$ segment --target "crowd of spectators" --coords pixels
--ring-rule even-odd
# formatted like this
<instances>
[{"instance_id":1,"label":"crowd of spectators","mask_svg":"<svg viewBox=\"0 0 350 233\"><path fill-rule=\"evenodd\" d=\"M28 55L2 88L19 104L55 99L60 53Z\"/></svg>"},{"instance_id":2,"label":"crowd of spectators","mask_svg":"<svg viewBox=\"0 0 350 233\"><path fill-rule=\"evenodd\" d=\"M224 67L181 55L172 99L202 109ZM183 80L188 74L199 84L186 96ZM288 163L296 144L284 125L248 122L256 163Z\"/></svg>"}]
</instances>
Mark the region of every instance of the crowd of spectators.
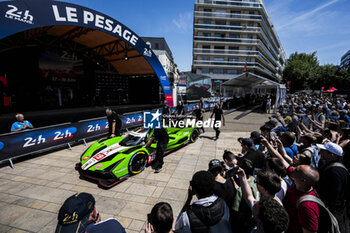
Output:
<instances>
[{"instance_id":1,"label":"crowd of spectators","mask_svg":"<svg viewBox=\"0 0 350 233\"><path fill-rule=\"evenodd\" d=\"M238 138L242 148L241 153L235 154L229 151L225 151L221 161L216 159L211 160L206 171L199 171L194 174L189 184L187 200L175 221L172 207L167 203L159 203L154 206L147 219L146 232L155 232L159 233L172 232L211 232L226 233L235 232L242 233L259 232L272 233L349 232L349 208L350 194L349 190L350 142L350 106L344 98L315 97L307 95L288 96L285 103L270 117L269 121L260 127L260 132L251 132L250 138ZM95 208L90 208L85 218L99 221L94 212ZM121 232L125 231L115 222L109 219L109 224L115 224L119 230L102 232ZM86 232L100 232L93 230L108 223L104 222L98 225L94 225ZM74 210L70 209L70 213L65 215L68 222L74 218ZM58 229L62 229L62 221L58 224Z\"/></svg>"}]
</instances>

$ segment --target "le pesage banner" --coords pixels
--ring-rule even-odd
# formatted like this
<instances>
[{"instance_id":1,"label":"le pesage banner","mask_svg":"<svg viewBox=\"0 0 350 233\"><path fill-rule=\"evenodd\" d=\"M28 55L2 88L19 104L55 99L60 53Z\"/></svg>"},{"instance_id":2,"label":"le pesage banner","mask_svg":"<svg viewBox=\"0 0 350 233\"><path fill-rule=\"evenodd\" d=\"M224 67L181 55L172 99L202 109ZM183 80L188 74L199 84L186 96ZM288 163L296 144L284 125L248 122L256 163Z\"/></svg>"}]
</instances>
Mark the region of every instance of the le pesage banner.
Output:
<instances>
[{"instance_id":1,"label":"le pesage banner","mask_svg":"<svg viewBox=\"0 0 350 233\"><path fill-rule=\"evenodd\" d=\"M134 32L123 24L111 17L100 12L78 5L60 1L46 0L12 0L10 1L0 1L0 39L22 32L32 29L54 26L75 26L83 28L88 28L104 32L127 43L136 50L146 59L157 75L159 79L164 92L165 98L168 102L169 106L173 106L173 101L172 90L167 76L162 66L157 57L149 46Z\"/></svg>"}]
</instances>

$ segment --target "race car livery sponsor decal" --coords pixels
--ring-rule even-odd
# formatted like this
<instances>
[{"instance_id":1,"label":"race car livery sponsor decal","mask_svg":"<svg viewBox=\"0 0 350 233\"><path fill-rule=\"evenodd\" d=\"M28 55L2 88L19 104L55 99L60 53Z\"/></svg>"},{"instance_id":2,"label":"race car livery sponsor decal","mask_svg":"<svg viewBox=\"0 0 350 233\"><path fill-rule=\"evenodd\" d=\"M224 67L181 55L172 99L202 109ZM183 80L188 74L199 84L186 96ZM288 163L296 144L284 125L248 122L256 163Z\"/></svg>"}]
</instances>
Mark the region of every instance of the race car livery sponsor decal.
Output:
<instances>
[{"instance_id":1,"label":"race car livery sponsor decal","mask_svg":"<svg viewBox=\"0 0 350 233\"><path fill-rule=\"evenodd\" d=\"M130 147L125 147L118 145L120 144L115 144L103 150L99 153L92 157L92 158L82 165L82 169L85 170L89 169L91 167L100 161L110 156L115 154L115 153L123 150L128 148Z\"/></svg>"}]
</instances>

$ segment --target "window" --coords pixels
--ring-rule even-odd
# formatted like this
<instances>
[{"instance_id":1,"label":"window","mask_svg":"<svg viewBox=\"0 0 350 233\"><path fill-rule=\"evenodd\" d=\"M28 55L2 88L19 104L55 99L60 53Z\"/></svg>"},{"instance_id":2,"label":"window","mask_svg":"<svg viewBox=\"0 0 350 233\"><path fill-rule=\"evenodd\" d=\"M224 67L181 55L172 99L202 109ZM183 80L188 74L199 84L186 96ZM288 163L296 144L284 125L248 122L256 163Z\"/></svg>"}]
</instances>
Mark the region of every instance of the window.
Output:
<instances>
[{"instance_id":1,"label":"window","mask_svg":"<svg viewBox=\"0 0 350 233\"><path fill-rule=\"evenodd\" d=\"M204 20L203 23L204 24L210 25L211 23L211 21L209 20Z\"/></svg>"},{"instance_id":2,"label":"window","mask_svg":"<svg viewBox=\"0 0 350 233\"><path fill-rule=\"evenodd\" d=\"M206 37L211 37L211 34L209 33L203 33L203 36Z\"/></svg>"},{"instance_id":3,"label":"window","mask_svg":"<svg viewBox=\"0 0 350 233\"><path fill-rule=\"evenodd\" d=\"M203 48L203 52L205 52L209 53L210 51L210 46L208 45L203 45L202 48Z\"/></svg>"},{"instance_id":4,"label":"window","mask_svg":"<svg viewBox=\"0 0 350 233\"><path fill-rule=\"evenodd\" d=\"M248 23L248 26L253 27L254 25L254 23Z\"/></svg>"},{"instance_id":5,"label":"window","mask_svg":"<svg viewBox=\"0 0 350 233\"><path fill-rule=\"evenodd\" d=\"M204 56L203 55L202 60L209 61L210 59L210 57L208 56Z\"/></svg>"},{"instance_id":6,"label":"window","mask_svg":"<svg viewBox=\"0 0 350 233\"><path fill-rule=\"evenodd\" d=\"M155 43L155 49L159 49L159 44L157 43Z\"/></svg>"},{"instance_id":7,"label":"window","mask_svg":"<svg viewBox=\"0 0 350 233\"><path fill-rule=\"evenodd\" d=\"M238 62L240 60L237 58L229 58L229 62Z\"/></svg>"},{"instance_id":8,"label":"window","mask_svg":"<svg viewBox=\"0 0 350 233\"><path fill-rule=\"evenodd\" d=\"M240 35L238 34L230 34L229 37L232 38L240 38Z\"/></svg>"},{"instance_id":9,"label":"window","mask_svg":"<svg viewBox=\"0 0 350 233\"><path fill-rule=\"evenodd\" d=\"M214 46L214 49L217 50L224 50L226 48L223 46Z\"/></svg>"},{"instance_id":10,"label":"window","mask_svg":"<svg viewBox=\"0 0 350 233\"><path fill-rule=\"evenodd\" d=\"M239 50L239 47L231 47L230 45L229 50Z\"/></svg>"},{"instance_id":11,"label":"window","mask_svg":"<svg viewBox=\"0 0 350 233\"><path fill-rule=\"evenodd\" d=\"M212 10L210 9L204 9L204 16L208 17L212 16L211 15Z\"/></svg>"},{"instance_id":12,"label":"window","mask_svg":"<svg viewBox=\"0 0 350 233\"><path fill-rule=\"evenodd\" d=\"M201 71L203 74L209 74L209 68L202 68Z\"/></svg>"},{"instance_id":13,"label":"window","mask_svg":"<svg viewBox=\"0 0 350 233\"><path fill-rule=\"evenodd\" d=\"M226 10L225 10L219 9L221 10L216 10L216 16L221 18L225 18L226 14Z\"/></svg>"},{"instance_id":14,"label":"window","mask_svg":"<svg viewBox=\"0 0 350 233\"><path fill-rule=\"evenodd\" d=\"M226 25L226 22L224 21L216 21L215 24L218 25Z\"/></svg>"},{"instance_id":15,"label":"window","mask_svg":"<svg viewBox=\"0 0 350 233\"><path fill-rule=\"evenodd\" d=\"M225 36L225 34L217 33L216 32L215 37L220 38L224 38Z\"/></svg>"},{"instance_id":16,"label":"window","mask_svg":"<svg viewBox=\"0 0 350 233\"><path fill-rule=\"evenodd\" d=\"M256 13L253 11L249 11L250 16L251 15L254 15Z\"/></svg>"},{"instance_id":17,"label":"window","mask_svg":"<svg viewBox=\"0 0 350 233\"><path fill-rule=\"evenodd\" d=\"M213 73L216 74L223 74L224 72L224 70L222 69L213 69Z\"/></svg>"},{"instance_id":18,"label":"window","mask_svg":"<svg viewBox=\"0 0 350 233\"><path fill-rule=\"evenodd\" d=\"M246 58L246 62L251 62L251 58Z\"/></svg>"},{"instance_id":19,"label":"window","mask_svg":"<svg viewBox=\"0 0 350 233\"><path fill-rule=\"evenodd\" d=\"M225 60L224 57L214 57L214 61L224 61Z\"/></svg>"},{"instance_id":20,"label":"window","mask_svg":"<svg viewBox=\"0 0 350 233\"><path fill-rule=\"evenodd\" d=\"M251 51L252 51L252 47L246 47L246 50Z\"/></svg>"},{"instance_id":21,"label":"window","mask_svg":"<svg viewBox=\"0 0 350 233\"><path fill-rule=\"evenodd\" d=\"M231 22L230 25L233 26L241 26L241 23L233 22Z\"/></svg>"},{"instance_id":22,"label":"window","mask_svg":"<svg viewBox=\"0 0 350 233\"><path fill-rule=\"evenodd\" d=\"M233 18L240 18L241 16L240 17L241 12L239 11L231 11L232 17Z\"/></svg>"},{"instance_id":23,"label":"window","mask_svg":"<svg viewBox=\"0 0 350 233\"><path fill-rule=\"evenodd\" d=\"M227 72L227 74L238 74L238 70L232 69L228 69Z\"/></svg>"},{"instance_id":24,"label":"window","mask_svg":"<svg viewBox=\"0 0 350 233\"><path fill-rule=\"evenodd\" d=\"M252 35L248 35L247 38L249 39L253 39L253 36Z\"/></svg>"}]
</instances>

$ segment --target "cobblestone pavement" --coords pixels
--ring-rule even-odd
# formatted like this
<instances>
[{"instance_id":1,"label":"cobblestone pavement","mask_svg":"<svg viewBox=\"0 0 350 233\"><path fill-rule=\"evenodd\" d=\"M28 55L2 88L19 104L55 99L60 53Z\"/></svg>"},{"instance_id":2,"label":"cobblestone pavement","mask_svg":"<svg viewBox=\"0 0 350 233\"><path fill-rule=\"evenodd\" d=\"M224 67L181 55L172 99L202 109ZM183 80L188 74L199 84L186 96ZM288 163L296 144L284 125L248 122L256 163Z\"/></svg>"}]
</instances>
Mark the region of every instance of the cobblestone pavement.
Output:
<instances>
[{"instance_id":1,"label":"cobblestone pavement","mask_svg":"<svg viewBox=\"0 0 350 233\"><path fill-rule=\"evenodd\" d=\"M258 129L261 124L267 120L267 115L252 113L238 121L232 119L242 112L238 111L225 116L226 120L226 125L222 130L219 141L214 141L205 137L199 139L195 142L165 157L165 165L163 171L158 174L154 174L151 167L147 167L142 173L132 177L108 190L99 189L96 184L79 179L78 173L73 166L78 162L81 154L85 149L84 144L73 147L72 151L65 149L21 162L15 164L15 169L8 167L0 167L0 232L12 233L17 232L54 232L56 226L58 210L66 198L77 192L90 192L96 199L96 207L100 212L102 220L112 217L117 218L126 229L128 233L139 232L144 232L146 217L155 203L162 201L170 203L173 208L174 214L178 214L186 198L189 181L196 170L207 170L209 161L214 158L222 159L223 150L227 149L236 152L240 152L240 146L237 141L237 137L249 137L249 132ZM203 136L214 137L214 131L209 128Z\"/></svg>"}]
</instances>

